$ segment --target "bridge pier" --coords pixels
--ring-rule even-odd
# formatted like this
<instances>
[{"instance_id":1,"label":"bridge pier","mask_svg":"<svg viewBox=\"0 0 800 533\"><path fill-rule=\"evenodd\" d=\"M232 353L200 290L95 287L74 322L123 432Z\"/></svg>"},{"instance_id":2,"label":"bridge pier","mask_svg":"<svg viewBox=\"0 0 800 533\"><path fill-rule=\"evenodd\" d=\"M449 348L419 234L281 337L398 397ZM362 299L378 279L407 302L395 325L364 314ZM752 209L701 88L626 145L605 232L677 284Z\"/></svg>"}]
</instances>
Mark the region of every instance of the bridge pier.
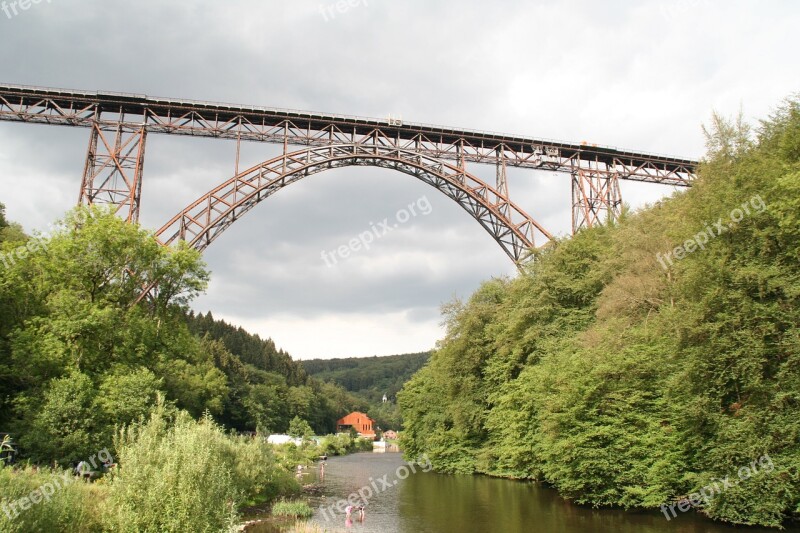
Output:
<instances>
[{"instance_id":1,"label":"bridge pier","mask_svg":"<svg viewBox=\"0 0 800 533\"><path fill-rule=\"evenodd\" d=\"M497 149L496 178L496 189L499 195L499 200L500 202L498 206L500 213L504 216L509 217L509 206L507 201L510 197L508 190L507 175L507 167L503 148Z\"/></svg>"},{"instance_id":2,"label":"bridge pier","mask_svg":"<svg viewBox=\"0 0 800 533\"><path fill-rule=\"evenodd\" d=\"M587 167L576 166L572 172L572 233L574 234L581 229L594 227L617 219L621 213L622 203L618 174L601 163L596 163Z\"/></svg>"},{"instance_id":3,"label":"bridge pier","mask_svg":"<svg viewBox=\"0 0 800 533\"><path fill-rule=\"evenodd\" d=\"M97 120L92 124L88 149L79 198L79 204L94 205L113 205L120 216L130 222L137 222L139 217L146 134L146 127L126 125L122 118L109 124Z\"/></svg>"}]
</instances>

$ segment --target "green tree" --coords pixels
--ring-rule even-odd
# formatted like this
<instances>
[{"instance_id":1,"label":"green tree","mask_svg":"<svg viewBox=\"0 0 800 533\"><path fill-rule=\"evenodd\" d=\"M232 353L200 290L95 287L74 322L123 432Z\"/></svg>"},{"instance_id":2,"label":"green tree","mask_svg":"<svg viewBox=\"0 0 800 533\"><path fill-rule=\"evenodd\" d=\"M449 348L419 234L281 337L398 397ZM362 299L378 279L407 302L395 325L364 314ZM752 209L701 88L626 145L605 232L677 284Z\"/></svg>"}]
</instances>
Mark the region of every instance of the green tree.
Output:
<instances>
[{"instance_id":1,"label":"green tree","mask_svg":"<svg viewBox=\"0 0 800 533\"><path fill-rule=\"evenodd\" d=\"M100 384L96 404L103 412L109 425L127 425L148 416L155 405L163 381L156 377L153 372L146 368L132 368L120 366L112 370L112 372L104 376Z\"/></svg>"},{"instance_id":2,"label":"green tree","mask_svg":"<svg viewBox=\"0 0 800 533\"><path fill-rule=\"evenodd\" d=\"M257 384L250 387L249 392L244 401L244 405L248 410L255 426L260 433L268 434L273 432L279 433L287 430L289 421L286 397L286 385L277 385Z\"/></svg>"},{"instance_id":3,"label":"green tree","mask_svg":"<svg viewBox=\"0 0 800 533\"><path fill-rule=\"evenodd\" d=\"M38 239L27 255L0 271L0 373L2 417L9 422L30 456L48 463L53 458L65 462L93 454L103 437L110 438L114 425L126 423L145 413L157 390L170 384L173 396L199 412L217 408L226 392L212 363L202 355L199 341L190 335L182 323L182 313L175 306L202 289L208 277L197 252L183 248L169 249L159 246L151 234L100 209L84 208L71 211L49 239ZM168 292L159 291L152 300L138 301L143 286L158 279ZM175 383L197 382L192 398L178 397L184 390ZM15 245L7 242L0 245L5 252Z\"/></svg>"},{"instance_id":4,"label":"green tree","mask_svg":"<svg viewBox=\"0 0 800 533\"><path fill-rule=\"evenodd\" d=\"M64 466L86 459L101 449L110 445L110 441L103 442L103 435L100 429L94 408L94 403L97 393L89 377L79 372L74 372L66 376L53 380L48 387L41 402L27 396L19 397L18 401L31 422L30 430L24 433L20 439L20 443L34 460L46 463L56 459Z\"/></svg>"},{"instance_id":5,"label":"green tree","mask_svg":"<svg viewBox=\"0 0 800 533\"><path fill-rule=\"evenodd\" d=\"M295 438L299 438L308 439L314 436L313 430L307 421L303 420L299 416L295 416L290 422L288 432L289 435Z\"/></svg>"}]
</instances>

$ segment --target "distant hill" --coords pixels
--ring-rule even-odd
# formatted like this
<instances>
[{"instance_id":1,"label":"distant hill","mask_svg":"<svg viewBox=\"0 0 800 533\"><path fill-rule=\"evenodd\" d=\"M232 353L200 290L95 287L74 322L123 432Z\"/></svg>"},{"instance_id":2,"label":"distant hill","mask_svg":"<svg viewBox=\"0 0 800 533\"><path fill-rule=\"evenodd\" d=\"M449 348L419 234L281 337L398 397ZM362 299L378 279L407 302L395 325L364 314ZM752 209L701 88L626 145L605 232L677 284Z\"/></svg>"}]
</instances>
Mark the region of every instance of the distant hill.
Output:
<instances>
[{"instance_id":1,"label":"distant hill","mask_svg":"<svg viewBox=\"0 0 800 533\"><path fill-rule=\"evenodd\" d=\"M241 328L214 318L210 312L205 314L189 312L185 318L189 331L199 338L219 342L225 349L214 352L214 365L227 376L227 388L229 392L217 420L226 426L240 431L265 430L278 433L287 431L293 417L298 416L307 421L318 434L333 433L336 429L336 420L345 414L357 409L363 410L367 408L367 401L346 391L343 387L334 383L325 383L308 375L299 361L293 360L289 354L278 348L271 339L264 339Z\"/></svg>"},{"instance_id":2,"label":"distant hill","mask_svg":"<svg viewBox=\"0 0 800 533\"><path fill-rule=\"evenodd\" d=\"M316 379L333 382L374 404L380 402L383 394L387 394L390 398L394 398L405 382L429 360L430 352L384 356L377 356L362 358L319 359L300 361L303 367L308 374Z\"/></svg>"}]
</instances>

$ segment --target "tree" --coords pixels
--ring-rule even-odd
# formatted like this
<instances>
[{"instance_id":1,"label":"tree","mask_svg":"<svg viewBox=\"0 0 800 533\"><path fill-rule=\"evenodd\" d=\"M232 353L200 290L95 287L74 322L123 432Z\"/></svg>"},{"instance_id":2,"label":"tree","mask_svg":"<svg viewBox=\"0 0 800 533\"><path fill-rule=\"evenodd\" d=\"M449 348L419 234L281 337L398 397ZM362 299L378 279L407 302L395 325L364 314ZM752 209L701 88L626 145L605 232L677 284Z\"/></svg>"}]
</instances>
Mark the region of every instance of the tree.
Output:
<instances>
[{"instance_id":1,"label":"tree","mask_svg":"<svg viewBox=\"0 0 800 533\"><path fill-rule=\"evenodd\" d=\"M751 139L751 128L744 120L743 113L741 109L735 119L727 119L716 112L712 113L711 123L707 128L704 124L702 129L706 139L706 146L708 157L712 160L728 161L744 153L753 146Z\"/></svg>"},{"instance_id":2,"label":"tree","mask_svg":"<svg viewBox=\"0 0 800 533\"><path fill-rule=\"evenodd\" d=\"M0 245L4 242L20 243L24 242L27 238L22 228L19 224L8 221L5 214L5 205L0 202Z\"/></svg>"},{"instance_id":3,"label":"tree","mask_svg":"<svg viewBox=\"0 0 800 533\"><path fill-rule=\"evenodd\" d=\"M288 416L286 396L286 385L280 385L256 384L251 386L247 395L244 400L244 405L247 409L258 432L266 434L274 432L279 433L287 430L289 421Z\"/></svg>"},{"instance_id":4,"label":"tree","mask_svg":"<svg viewBox=\"0 0 800 533\"><path fill-rule=\"evenodd\" d=\"M225 395L224 379L207 357L203 358L199 341L188 333L175 306L204 286L208 276L197 252L183 248L167 249L158 244L150 233L99 208L80 208L68 214L49 238L34 239L26 254L0 271L0 402L3 419L13 421L13 431L32 458L46 462L56 459L66 461L87 457L109 444L114 425L127 423L146 413L156 391L169 384L171 397L193 409L198 416L205 408L217 413ZM143 286L156 279L164 283L168 293L159 292L152 301L137 303Z\"/></svg>"},{"instance_id":5,"label":"tree","mask_svg":"<svg viewBox=\"0 0 800 533\"><path fill-rule=\"evenodd\" d=\"M127 425L146 417L156 405L158 395L162 385L162 380L156 377L153 372L145 368L132 368L119 366L103 377L96 402L97 407L104 413L110 427L117 425Z\"/></svg>"},{"instance_id":6,"label":"tree","mask_svg":"<svg viewBox=\"0 0 800 533\"><path fill-rule=\"evenodd\" d=\"M73 372L67 376L52 381L41 402L29 397L20 398L20 403L25 406L25 411L32 421L30 430L24 433L20 439L20 444L34 460L47 463L55 459L64 466L85 459L111 443L104 442L95 413L94 404L97 392L88 376L79 372Z\"/></svg>"},{"instance_id":7,"label":"tree","mask_svg":"<svg viewBox=\"0 0 800 533\"><path fill-rule=\"evenodd\" d=\"M289 435L295 438L309 439L314 436L313 430L306 420L302 420L299 416L295 416L290 422L288 432Z\"/></svg>"}]
</instances>

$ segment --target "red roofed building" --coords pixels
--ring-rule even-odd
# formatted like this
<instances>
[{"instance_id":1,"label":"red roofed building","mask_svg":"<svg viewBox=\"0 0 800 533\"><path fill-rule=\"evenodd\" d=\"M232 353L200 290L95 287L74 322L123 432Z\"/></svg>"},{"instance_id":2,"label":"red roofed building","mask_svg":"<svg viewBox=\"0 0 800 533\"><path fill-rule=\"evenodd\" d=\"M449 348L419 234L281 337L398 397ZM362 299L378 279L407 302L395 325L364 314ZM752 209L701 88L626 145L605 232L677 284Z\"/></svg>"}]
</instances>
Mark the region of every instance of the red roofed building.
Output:
<instances>
[{"instance_id":1,"label":"red roofed building","mask_svg":"<svg viewBox=\"0 0 800 533\"><path fill-rule=\"evenodd\" d=\"M337 421L337 432L342 433L350 432L350 428L353 428L361 436L375 439L376 435L374 429L374 421L365 414L361 412L352 412Z\"/></svg>"}]
</instances>

